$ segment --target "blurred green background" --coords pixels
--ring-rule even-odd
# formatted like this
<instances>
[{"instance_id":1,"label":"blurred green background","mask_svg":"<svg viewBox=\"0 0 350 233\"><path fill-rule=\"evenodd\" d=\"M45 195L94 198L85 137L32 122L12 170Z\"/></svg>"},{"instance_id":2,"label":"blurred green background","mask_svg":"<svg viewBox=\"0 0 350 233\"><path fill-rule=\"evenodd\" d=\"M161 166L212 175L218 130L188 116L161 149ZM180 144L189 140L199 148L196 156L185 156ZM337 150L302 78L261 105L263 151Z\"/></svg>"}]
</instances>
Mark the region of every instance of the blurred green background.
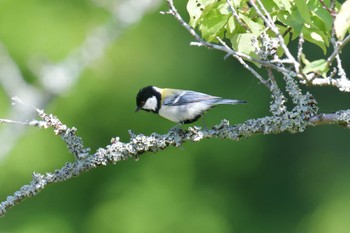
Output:
<instances>
[{"instance_id":1,"label":"blurred green background","mask_svg":"<svg viewBox=\"0 0 350 233\"><path fill-rule=\"evenodd\" d=\"M217 139L185 144L180 148L169 148L156 154L146 153L137 162L130 159L117 164L98 168L63 183L51 184L36 197L28 199L8 211L7 215L0 219L0 233L75 232L93 233L98 232L145 233L168 232L191 232L290 233L294 232L311 233L350 233L350 162L349 131L337 126L320 126L295 135L285 134L252 137L238 142ZM233 124L268 115L270 96L265 87L260 84L233 59L224 60L221 52L189 46L192 39L173 17L159 14L159 10L168 10L164 2L160 7L146 14L142 20L125 29L119 39L109 47L105 55L83 72L82 76L72 89L54 99L46 108L46 112L55 114L67 125L76 127L85 144L94 151L109 144L112 137L120 136L122 141L128 142L128 129L136 133L164 133L175 124L155 115L144 112L135 114L135 96L140 88L150 84L159 86L195 90L220 96L247 100L249 104L242 106L225 106L214 109L205 117L207 126L218 124L224 117ZM38 86L35 76L27 66L32 57L45 57L52 62L59 62L80 45L90 31L109 20L109 13L87 0L72 1L68 0L0 0L0 39L20 68L27 81ZM66 161L73 161L64 143L50 130L28 128L26 133L16 144L10 154L0 161L0 199L2 200L30 181L32 172L47 172L62 167ZM334 87L309 88L319 102L321 113L350 108L349 94L338 92ZM0 118L5 117L9 107L9 99L0 88ZM306 47L305 52L315 56L321 55L316 47ZM183 15L187 17L184 0L175 2ZM345 64L349 64L349 54L343 53Z\"/></svg>"}]
</instances>

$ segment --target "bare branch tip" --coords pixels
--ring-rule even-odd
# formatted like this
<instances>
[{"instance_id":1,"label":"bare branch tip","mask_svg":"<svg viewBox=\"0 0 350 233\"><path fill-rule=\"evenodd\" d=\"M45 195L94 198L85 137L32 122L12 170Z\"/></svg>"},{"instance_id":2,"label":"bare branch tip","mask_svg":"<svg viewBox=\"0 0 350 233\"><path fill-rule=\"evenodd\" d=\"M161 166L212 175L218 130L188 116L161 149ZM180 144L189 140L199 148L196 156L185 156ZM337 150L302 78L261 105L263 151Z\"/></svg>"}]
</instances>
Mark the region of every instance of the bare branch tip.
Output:
<instances>
[{"instance_id":1,"label":"bare branch tip","mask_svg":"<svg viewBox=\"0 0 350 233\"><path fill-rule=\"evenodd\" d=\"M159 13L163 15L174 15L174 11L170 9L167 11L160 11Z\"/></svg>"},{"instance_id":2,"label":"bare branch tip","mask_svg":"<svg viewBox=\"0 0 350 233\"><path fill-rule=\"evenodd\" d=\"M194 41L195 42L190 42L190 46L195 46L199 47L203 46L203 43Z\"/></svg>"},{"instance_id":3,"label":"bare branch tip","mask_svg":"<svg viewBox=\"0 0 350 233\"><path fill-rule=\"evenodd\" d=\"M224 60L227 60L232 54L233 53L229 53L224 56Z\"/></svg>"},{"instance_id":4,"label":"bare branch tip","mask_svg":"<svg viewBox=\"0 0 350 233\"><path fill-rule=\"evenodd\" d=\"M11 105L12 103L13 106L19 104L23 104L25 103L21 100L23 99L21 99L17 96L13 96L11 99L12 101Z\"/></svg>"}]
</instances>

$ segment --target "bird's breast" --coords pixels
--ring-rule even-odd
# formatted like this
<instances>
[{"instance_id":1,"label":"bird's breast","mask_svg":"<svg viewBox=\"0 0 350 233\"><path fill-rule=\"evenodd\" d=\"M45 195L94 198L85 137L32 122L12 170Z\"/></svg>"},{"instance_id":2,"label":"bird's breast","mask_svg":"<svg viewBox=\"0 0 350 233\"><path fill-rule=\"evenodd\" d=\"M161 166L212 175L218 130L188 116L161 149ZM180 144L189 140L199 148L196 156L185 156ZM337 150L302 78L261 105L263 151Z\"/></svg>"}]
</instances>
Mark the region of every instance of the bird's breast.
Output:
<instances>
[{"instance_id":1,"label":"bird's breast","mask_svg":"<svg viewBox=\"0 0 350 233\"><path fill-rule=\"evenodd\" d=\"M211 106L207 104L201 103L197 102L199 103L192 103L184 105L176 106L168 106L162 105L159 111L159 115L171 121L178 123L192 120L198 118L198 116L202 115L202 113L208 110Z\"/></svg>"}]
</instances>

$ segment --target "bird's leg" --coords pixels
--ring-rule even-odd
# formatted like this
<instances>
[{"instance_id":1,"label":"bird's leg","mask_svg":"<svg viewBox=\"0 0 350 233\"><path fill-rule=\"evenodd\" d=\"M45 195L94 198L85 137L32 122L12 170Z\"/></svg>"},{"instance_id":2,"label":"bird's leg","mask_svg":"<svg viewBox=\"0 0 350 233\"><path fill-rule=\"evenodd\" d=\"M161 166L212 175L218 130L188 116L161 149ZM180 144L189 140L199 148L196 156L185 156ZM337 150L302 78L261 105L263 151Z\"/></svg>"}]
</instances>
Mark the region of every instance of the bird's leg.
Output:
<instances>
[{"instance_id":1,"label":"bird's leg","mask_svg":"<svg viewBox=\"0 0 350 233\"><path fill-rule=\"evenodd\" d=\"M173 127L168 130L170 131L176 131L180 129L180 126L184 123L179 122L181 123L178 123Z\"/></svg>"},{"instance_id":2,"label":"bird's leg","mask_svg":"<svg viewBox=\"0 0 350 233\"><path fill-rule=\"evenodd\" d=\"M206 124L204 118L204 114L202 114L201 117L202 117L203 127L204 130L207 130Z\"/></svg>"}]
</instances>

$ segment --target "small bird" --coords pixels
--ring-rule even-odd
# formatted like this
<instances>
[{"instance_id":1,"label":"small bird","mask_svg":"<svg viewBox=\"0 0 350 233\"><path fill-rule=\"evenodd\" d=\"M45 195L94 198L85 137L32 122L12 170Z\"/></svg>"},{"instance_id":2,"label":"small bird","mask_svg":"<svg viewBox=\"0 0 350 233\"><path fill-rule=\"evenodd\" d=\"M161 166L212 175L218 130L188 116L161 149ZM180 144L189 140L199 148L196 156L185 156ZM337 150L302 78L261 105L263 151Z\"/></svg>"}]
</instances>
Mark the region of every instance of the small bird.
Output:
<instances>
[{"instance_id":1,"label":"small bird","mask_svg":"<svg viewBox=\"0 0 350 233\"><path fill-rule=\"evenodd\" d=\"M214 107L221 104L241 104L246 103L246 101L240 100L224 99L220 97L213 96L206 94L189 90L184 90L165 88L160 88L153 86L148 86L141 89L136 96L136 103L137 107L135 112L142 110L155 113L169 120L179 124L188 124L197 121L205 112Z\"/></svg>"}]
</instances>

